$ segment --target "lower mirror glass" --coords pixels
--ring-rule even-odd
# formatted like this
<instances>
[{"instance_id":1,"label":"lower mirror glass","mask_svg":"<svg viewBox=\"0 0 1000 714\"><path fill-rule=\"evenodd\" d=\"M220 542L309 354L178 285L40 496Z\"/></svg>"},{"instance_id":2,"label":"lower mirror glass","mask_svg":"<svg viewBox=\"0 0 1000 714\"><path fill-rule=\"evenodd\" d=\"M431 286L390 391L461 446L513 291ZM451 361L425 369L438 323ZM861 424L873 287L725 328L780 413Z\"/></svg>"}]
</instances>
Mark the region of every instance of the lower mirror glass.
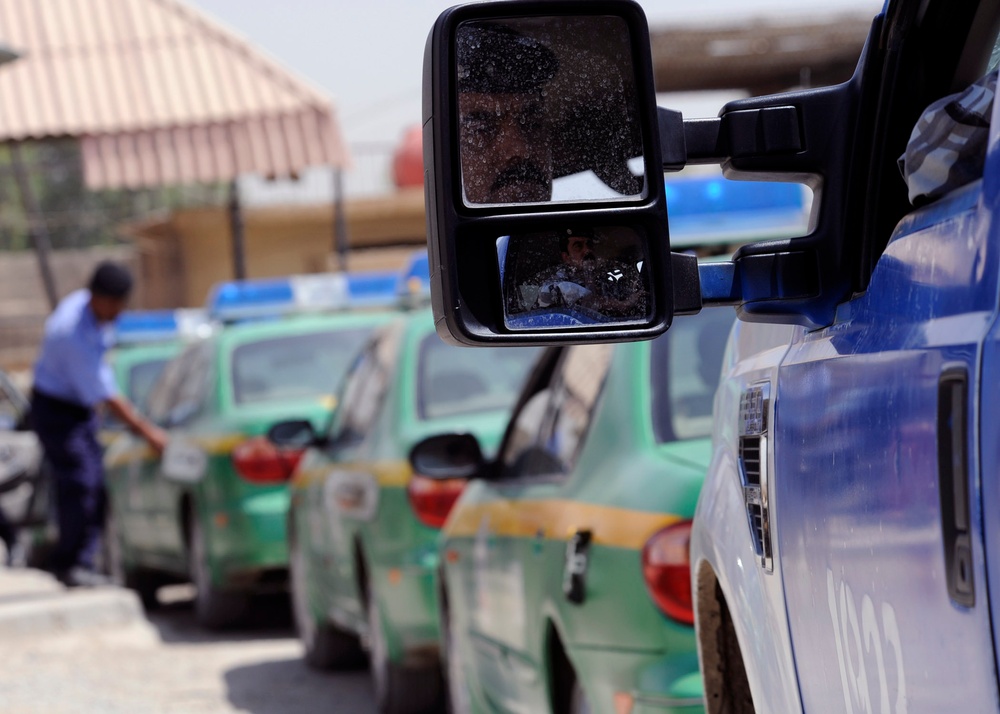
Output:
<instances>
[{"instance_id":1,"label":"lower mirror glass","mask_svg":"<svg viewBox=\"0 0 1000 714\"><path fill-rule=\"evenodd\" d=\"M601 227L568 227L557 230L503 236L496 241L506 329L523 330L546 328L566 328L613 324L641 324L649 322L654 313L653 294L650 286L646 237L634 228L621 226Z\"/></svg>"}]
</instances>

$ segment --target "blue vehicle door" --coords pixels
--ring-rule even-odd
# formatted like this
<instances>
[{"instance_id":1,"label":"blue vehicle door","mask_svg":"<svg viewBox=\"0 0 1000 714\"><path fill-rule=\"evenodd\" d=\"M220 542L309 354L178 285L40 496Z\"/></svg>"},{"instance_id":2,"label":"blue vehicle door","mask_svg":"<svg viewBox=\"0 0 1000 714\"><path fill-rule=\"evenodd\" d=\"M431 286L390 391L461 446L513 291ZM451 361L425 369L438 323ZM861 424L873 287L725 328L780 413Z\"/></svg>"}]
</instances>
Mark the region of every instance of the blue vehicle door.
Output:
<instances>
[{"instance_id":1,"label":"blue vehicle door","mask_svg":"<svg viewBox=\"0 0 1000 714\"><path fill-rule=\"evenodd\" d=\"M984 176L907 215L896 228L864 294L842 306L834 325L807 334L791 347L778 371L774 424L763 429L773 466L769 478L773 556L780 557L799 688L804 711L889 712L998 711L997 678L991 625L988 571L996 578L1000 547L984 543L984 525L997 533L995 421L997 378L996 328L1000 228L995 220L1000 186L1000 155L994 118ZM988 450L980 468L980 443Z\"/></svg>"}]
</instances>

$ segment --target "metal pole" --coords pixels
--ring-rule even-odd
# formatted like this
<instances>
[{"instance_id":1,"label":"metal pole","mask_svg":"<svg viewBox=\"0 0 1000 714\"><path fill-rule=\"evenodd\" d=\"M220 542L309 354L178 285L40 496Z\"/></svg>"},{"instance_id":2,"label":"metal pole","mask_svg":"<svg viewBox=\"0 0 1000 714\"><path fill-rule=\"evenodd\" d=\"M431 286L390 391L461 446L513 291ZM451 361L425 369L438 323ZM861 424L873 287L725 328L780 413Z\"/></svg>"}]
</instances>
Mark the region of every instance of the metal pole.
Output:
<instances>
[{"instance_id":1,"label":"metal pole","mask_svg":"<svg viewBox=\"0 0 1000 714\"><path fill-rule=\"evenodd\" d=\"M238 180L234 178L230 183L228 208L231 234L233 265L233 272L236 280L245 280L247 276L245 255L244 224L239 197Z\"/></svg>"},{"instance_id":2,"label":"metal pole","mask_svg":"<svg viewBox=\"0 0 1000 714\"><path fill-rule=\"evenodd\" d=\"M344 208L343 189L343 170L336 166L333 170L333 187L334 191L333 202L334 213L333 217L334 249L338 257L338 266L340 271L346 271L348 267L347 263L348 251L348 241L346 220Z\"/></svg>"},{"instance_id":3,"label":"metal pole","mask_svg":"<svg viewBox=\"0 0 1000 714\"><path fill-rule=\"evenodd\" d=\"M22 204L28 223L28 231L38 262L40 272L50 309L54 309L58 303L58 292L50 264L51 242L25 167L19 143L9 144L12 165Z\"/></svg>"}]
</instances>

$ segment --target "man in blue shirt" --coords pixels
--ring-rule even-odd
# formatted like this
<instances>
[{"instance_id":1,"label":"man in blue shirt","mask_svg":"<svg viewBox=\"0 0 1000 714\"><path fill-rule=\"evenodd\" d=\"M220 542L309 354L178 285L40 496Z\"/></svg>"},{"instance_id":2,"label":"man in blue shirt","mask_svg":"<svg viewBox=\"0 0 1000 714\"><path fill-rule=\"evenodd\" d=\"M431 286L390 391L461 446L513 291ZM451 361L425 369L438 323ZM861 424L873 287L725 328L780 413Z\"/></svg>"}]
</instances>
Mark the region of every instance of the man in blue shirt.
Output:
<instances>
[{"instance_id":1,"label":"man in blue shirt","mask_svg":"<svg viewBox=\"0 0 1000 714\"><path fill-rule=\"evenodd\" d=\"M53 468L59 536L51 564L52 571L67 586L92 586L107 582L94 568L104 522L106 502L101 446L98 441L97 409L102 406L136 433L145 438L157 453L162 453L166 443L166 433L142 417L118 391L110 366L103 357L113 338L113 322L125 308L132 286L132 279L127 269L115 263L103 262L95 269L88 286L65 297L47 320L40 355L35 365L31 415L33 427Z\"/></svg>"}]
</instances>

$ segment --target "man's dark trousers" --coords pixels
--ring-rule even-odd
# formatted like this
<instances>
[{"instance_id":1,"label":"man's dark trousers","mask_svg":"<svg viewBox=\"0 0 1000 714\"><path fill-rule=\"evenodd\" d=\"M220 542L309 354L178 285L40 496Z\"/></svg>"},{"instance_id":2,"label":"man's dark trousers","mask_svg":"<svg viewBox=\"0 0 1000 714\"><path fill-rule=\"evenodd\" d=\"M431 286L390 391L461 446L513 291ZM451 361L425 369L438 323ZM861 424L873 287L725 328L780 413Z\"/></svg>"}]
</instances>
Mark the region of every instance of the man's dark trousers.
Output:
<instances>
[{"instance_id":1,"label":"man's dark trousers","mask_svg":"<svg viewBox=\"0 0 1000 714\"><path fill-rule=\"evenodd\" d=\"M32 424L52 467L59 534L59 539L50 564L51 569L57 573L78 567L94 570L96 556L100 547L106 507L106 500L101 447L97 438L98 422L93 410L37 392L32 395Z\"/></svg>"}]
</instances>

